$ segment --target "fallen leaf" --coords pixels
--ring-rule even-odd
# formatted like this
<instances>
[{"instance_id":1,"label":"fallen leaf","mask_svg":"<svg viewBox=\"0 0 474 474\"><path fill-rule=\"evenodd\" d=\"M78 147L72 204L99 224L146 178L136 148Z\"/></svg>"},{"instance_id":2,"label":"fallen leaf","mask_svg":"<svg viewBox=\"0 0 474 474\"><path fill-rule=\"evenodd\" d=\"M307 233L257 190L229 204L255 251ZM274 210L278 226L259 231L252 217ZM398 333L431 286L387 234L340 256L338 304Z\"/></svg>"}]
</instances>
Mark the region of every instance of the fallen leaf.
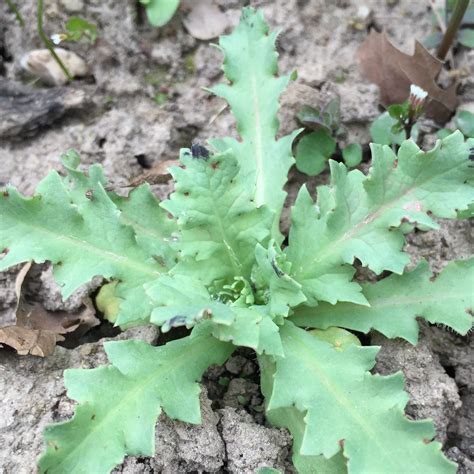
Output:
<instances>
[{"instance_id":1,"label":"fallen leaf","mask_svg":"<svg viewBox=\"0 0 474 474\"><path fill-rule=\"evenodd\" d=\"M190 11L182 20L185 27L194 38L202 40L208 40L222 35L229 25L228 18L218 7L213 0L188 0L183 3L184 10Z\"/></svg>"},{"instance_id":2,"label":"fallen leaf","mask_svg":"<svg viewBox=\"0 0 474 474\"><path fill-rule=\"evenodd\" d=\"M136 187L146 182L151 185L161 184L165 184L170 181L172 177L167 168L180 165L178 160L167 160L159 163L155 166L136 177L128 184L123 187Z\"/></svg>"},{"instance_id":3,"label":"fallen leaf","mask_svg":"<svg viewBox=\"0 0 474 474\"><path fill-rule=\"evenodd\" d=\"M358 50L358 58L363 72L370 81L378 85L380 90L380 101L386 107L393 104L402 103L409 98L410 84L415 84L428 92L429 100L426 106L426 115L438 122L443 123L448 121L458 104L456 93L457 83L452 84L448 89L442 89L437 85L436 79L444 63L431 55L419 42L415 42L415 51L413 55L405 54L392 45L385 34L372 30Z\"/></svg>"},{"instance_id":4,"label":"fallen leaf","mask_svg":"<svg viewBox=\"0 0 474 474\"><path fill-rule=\"evenodd\" d=\"M36 356L45 357L53 353L57 342L65 340L63 336L54 333L50 331L36 330L28 328L24 328L19 326L7 326L9 327L0 328L0 344L5 344L15 349L19 355L26 355L30 354Z\"/></svg>"},{"instance_id":5,"label":"fallen leaf","mask_svg":"<svg viewBox=\"0 0 474 474\"><path fill-rule=\"evenodd\" d=\"M15 283L15 290L17 298L16 312L16 325L0 328L0 343L12 347L21 355L29 354L42 357L53 354L56 342L65 341L64 334L71 333L78 337L100 323L95 314L94 306L89 298L85 299L80 310L73 313L62 311L53 312L47 310L38 302L27 302L22 290L24 280L31 267L31 262L24 265L18 274Z\"/></svg>"}]
</instances>

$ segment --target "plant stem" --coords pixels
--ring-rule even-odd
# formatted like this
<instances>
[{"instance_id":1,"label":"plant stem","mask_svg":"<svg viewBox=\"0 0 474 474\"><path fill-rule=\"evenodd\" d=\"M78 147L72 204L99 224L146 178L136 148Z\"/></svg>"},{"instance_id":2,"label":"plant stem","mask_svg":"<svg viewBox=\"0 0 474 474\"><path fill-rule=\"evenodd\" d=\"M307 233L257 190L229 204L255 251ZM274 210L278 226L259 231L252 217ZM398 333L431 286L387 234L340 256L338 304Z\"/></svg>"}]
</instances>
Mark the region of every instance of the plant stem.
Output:
<instances>
[{"instance_id":1,"label":"plant stem","mask_svg":"<svg viewBox=\"0 0 474 474\"><path fill-rule=\"evenodd\" d=\"M451 19L444 34L443 38L438 48L436 55L440 60L444 61L448 52L451 47L455 37L463 18L467 8L469 6L470 0L457 0Z\"/></svg>"},{"instance_id":2,"label":"plant stem","mask_svg":"<svg viewBox=\"0 0 474 474\"><path fill-rule=\"evenodd\" d=\"M6 2L11 11L15 14L17 20L22 28L24 28L25 27L25 23L23 18L15 4L14 4L12 0L6 0Z\"/></svg>"},{"instance_id":3,"label":"plant stem","mask_svg":"<svg viewBox=\"0 0 474 474\"><path fill-rule=\"evenodd\" d=\"M43 0L37 0L37 24L38 34L43 43L50 52L53 57L64 73L69 80L74 80L67 68L61 60L57 54L54 49L54 45L51 40L46 34L43 29Z\"/></svg>"}]
</instances>

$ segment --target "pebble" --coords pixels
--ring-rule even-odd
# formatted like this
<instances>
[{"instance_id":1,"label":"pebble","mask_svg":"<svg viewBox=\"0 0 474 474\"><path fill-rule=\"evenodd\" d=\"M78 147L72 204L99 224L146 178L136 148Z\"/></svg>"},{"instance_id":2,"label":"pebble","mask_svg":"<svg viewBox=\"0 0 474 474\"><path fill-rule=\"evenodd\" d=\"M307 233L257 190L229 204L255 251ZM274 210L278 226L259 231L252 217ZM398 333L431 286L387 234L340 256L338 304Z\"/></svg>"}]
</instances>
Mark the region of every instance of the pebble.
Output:
<instances>
[{"instance_id":1,"label":"pebble","mask_svg":"<svg viewBox=\"0 0 474 474\"><path fill-rule=\"evenodd\" d=\"M34 76L39 78L49 85L65 85L68 81L68 79L57 62L51 54L49 50L45 49L31 50L21 58L20 63L23 70ZM85 76L88 72L88 68L86 62L80 56L73 52L60 48L55 48L55 52L73 77L80 77Z\"/></svg>"}]
</instances>

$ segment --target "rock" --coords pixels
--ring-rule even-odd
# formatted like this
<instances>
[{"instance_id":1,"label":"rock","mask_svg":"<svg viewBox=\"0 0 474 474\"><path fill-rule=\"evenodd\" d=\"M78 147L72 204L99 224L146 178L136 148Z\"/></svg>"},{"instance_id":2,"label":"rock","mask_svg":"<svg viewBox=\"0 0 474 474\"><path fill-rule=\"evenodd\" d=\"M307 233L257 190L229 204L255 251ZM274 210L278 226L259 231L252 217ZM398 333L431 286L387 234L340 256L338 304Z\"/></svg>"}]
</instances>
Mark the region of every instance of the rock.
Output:
<instances>
[{"instance_id":1,"label":"rock","mask_svg":"<svg viewBox=\"0 0 474 474\"><path fill-rule=\"evenodd\" d=\"M160 472L164 474L178 474L196 471L201 472L216 472L223 467L225 458L225 450L224 443L218 430L219 417L212 410L210 401L204 388L201 393L201 405L202 425L192 425L171 420L163 414L158 421L155 440L156 444L156 457L147 459L128 457L123 464L115 469L114 473L120 472L134 474L138 472Z\"/></svg>"},{"instance_id":2,"label":"rock","mask_svg":"<svg viewBox=\"0 0 474 474\"><path fill-rule=\"evenodd\" d=\"M460 390L462 405L457 417L449 427L449 435L452 440L452 444L456 444L461 450L474 459L474 367L472 363L474 359L474 331L466 336L460 336L446 329L429 325L423 322L422 329L423 335L429 343L430 347L438 356L442 365L450 370Z\"/></svg>"},{"instance_id":3,"label":"rock","mask_svg":"<svg viewBox=\"0 0 474 474\"><path fill-rule=\"evenodd\" d=\"M156 344L160 333L159 328L155 325L150 324L143 326L139 326L131 328L123 332L115 337L114 340L140 340L152 345Z\"/></svg>"},{"instance_id":4,"label":"rock","mask_svg":"<svg viewBox=\"0 0 474 474\"><path fill-rule=\"evenodd\" d=\"M241 355L235 355L237 356L232 356L227 362L225 365L226 370L232 374L235 375L239 374L242 370L247 362L247 359Z\"/></svg>"},{"instance_id":5,"label":"rock","mask_svg":"<svg viewBox=\"0 0 474 474\"><path fill-rule=\"evenodd\" d=\"M291 438L286 431L274 428L268 428L254 423L251 416L244 412L230 408L226 408L220 411L221 417L221 433L226 446L227 458L227 467L230 473L243 474L253 474L261 467L270 467L281 470L281 472L288 472L285 461L288 456L291 444Z\"/></svg>"},{"instance_id":6,"label":"rock","mask_svg":"<svg viewBox=\"0 0 474 474\"><path fill-rule=\"evenodd\" d=\"M38 90L20 83L0 78L0 108L2 112L0 116L0 138L7 138L21 140L28 136L36 134L41 128L51 124L70 112L81 110L90 104L85 91L71 88L56 88L45 90Z\"/></svg>"},{"instance_id":7,"label":"rock","mask_svg":"<svg viewBox=\"0 0 474 474\"><path fill-rule=\"evenodd\" d=\"M377 356L377 363L374 370L384 376L402 370L405 376L405 388L410 397L406 410L407 414L416 419L433 418L437 433L436 438L442 443L446 442L448 426L456 414L457 410L461 407L461 403L456 384L446 373L435 354L431 351L426 341L422 338L416 347L400 339L390 340L378 334L374 334L372 338L372 344L383 346Z\"/></svg>"},{"instance_id":8,"label":"rock","mask_svg":"<svg viewBox=\"0 0 474 474\"><path fill-rule=\"evenodd\" d=\"M243 378L235 378L230 381L227 391L224 396L223 402L226 407L240 408L241 407L250 405L253 399L260 396L260 386Z\"/></svg>"},{"instance_id":9,"label":"rock","mask_svg":"<svg viewBox=\"0 0 474 474\"><path fill-rule=\"evenodd\" d=\"M44 358L18 356L4 349L0 350L0 414L0 465L5 473L27 474L35 471L37 457L43 449L42 432L46 424L64 420L72 414L73 402L66 398L62 375L64 369L72 367L90 368L106 363L106 357L101 344L93 344L80 347L83 351L77 350L70 351L58 346L53 356ZM88 346L90 350L86 355L83 348Z\"/></svg>"},{"instance_id":10,"label":"rock","mask_svg":"<svg viewBox=\"0 0 474 474\"><path fill-rule=\"evenodd\" d=\"M78 12L83 10L84 8L84 1L82 0L61 0L61 2L65 9L69 12Z\"/></svg>"},{"instance_id":11,"label":"rock","mask_svg":"<svg viewBox=\"0 0 474 474\"><path fill-rule=\"evenodd\" d=\"M54 279L52 266L41 272L40 280L41 284L37 295L45 309L52 311L64 311L73 312L78 310L83 304L83 300L100 286L103 280L101 277L94 278L91 282L81 286L68 298L64 302L61 292L61 288Z\"/></svg>"},{"instance_id":12,"label":"rock","mask_svg":"<svg viewBox=\"0 0 474 474\"><path fill-rule=\"evenodd\" d=\"M39 78L49 85L58 86L65 85L69 80L59 65L51 54L49 50L45 49L34 50L29 52L21 58L20 63L22 69L34 76ZM55 48L56 53L73 78L86 76L88 72L88 68L85 61L76 53L60 48Z\"/></svg>"},{"instance_id":13,"label":"rock","mask_svg":"<svg viewBox=\"0 0 474 474\"><path fill-rule=\"evenodd\" d=\"M189 9L189 13L183 17L182 21L185 27L194 38L201 40L209 40L217 37L223 34L229 25L228 17L217 7L213 0L183 0L183 6L187 9Z\"/></svg>"},{"instance_id":14,"label":"rock","mask_svg":"<svg viewBox=\"0 0 474 474\"><path fill-rule=\"evenodd\" d=\"M447 457L458 464L457 474L472 474L474 471L474 461L464 454L460 449L456 447L451 447L446 453Z\"/></svg>"}]
</instances>

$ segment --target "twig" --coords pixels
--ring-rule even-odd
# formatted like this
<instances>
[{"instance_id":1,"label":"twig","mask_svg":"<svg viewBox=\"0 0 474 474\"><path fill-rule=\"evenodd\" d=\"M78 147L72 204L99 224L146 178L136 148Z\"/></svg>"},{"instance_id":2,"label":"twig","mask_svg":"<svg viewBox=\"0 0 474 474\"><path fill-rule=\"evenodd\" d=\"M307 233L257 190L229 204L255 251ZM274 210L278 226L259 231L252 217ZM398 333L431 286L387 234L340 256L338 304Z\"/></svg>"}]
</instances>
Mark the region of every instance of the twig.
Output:
<instances>
[{"instance_id":1,"label":"twig","mask_svg":"<svg viewBox=\"0 0 474 474\"><path fill-rule=\"evenodd\" d=\"M429 0L430 6L438 24L438 26L442 33L445 34L446 30L446 24L445 19L443 19L439 11L436 7L436 1L434 0ZM448 56L447 60L449 64L451 69L455 69L454 56L451 49L448 54Z\"/></svg>"},{"instance_id":2,"label":"twig","mask_svg":"<svg viewBox=\"0 0 474 474\"><path fill-rule=\"evenodd\" d=\"M53 57L64 73L69 80L74 80L67 68L61 60L57 54L54 49L54 45L51 40L43 30L43 0L37 0L37 22L38 34L43 43L50 52Z\"/></svg>"},{"instance_id":3,"label":"twig","mask_svg":"<svg viewBox=\"0 0 474 474\"><path fill-rule=\"evenodd\" d=\"M457 0L454 10L449 23L445 32L442 40L439 46L436 54L439 59L443 61L446 57L446 56L452 45L455 37L463 18L467 8L469 6L470 0Z\"/></svg>"},{"instance_id":4,"label":"twig","mask_svg":"<svg viewBox=\"0 0 474 474\"><path fill-rule=\"evenodd\" d=\"M26 27L25 26L25 23L23 18L15 4L14 4L12 0L6 0L6 2L11 11L15 14L17 20L22 28Z\"/></svg>"}]
</instances>

